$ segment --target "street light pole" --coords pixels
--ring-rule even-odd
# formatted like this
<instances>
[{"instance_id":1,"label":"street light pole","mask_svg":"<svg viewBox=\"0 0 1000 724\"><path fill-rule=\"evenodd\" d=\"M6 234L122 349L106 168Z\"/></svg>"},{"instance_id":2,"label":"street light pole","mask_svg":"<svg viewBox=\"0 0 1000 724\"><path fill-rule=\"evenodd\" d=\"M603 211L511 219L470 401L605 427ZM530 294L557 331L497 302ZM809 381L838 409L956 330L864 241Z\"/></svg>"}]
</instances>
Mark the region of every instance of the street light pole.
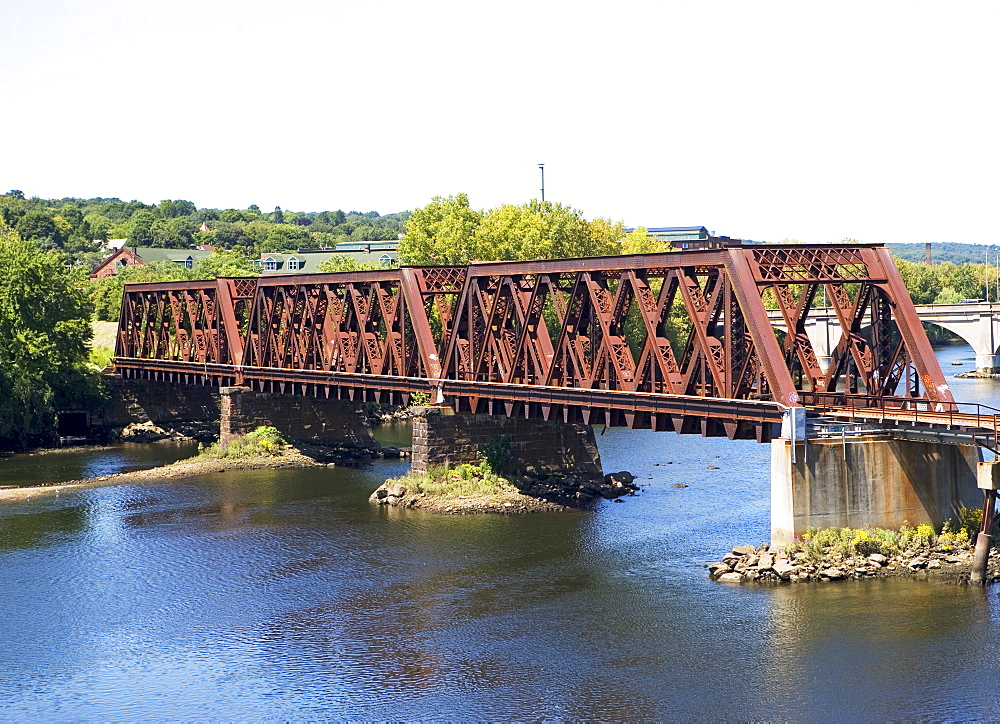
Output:
<instances>
[{"instance_id":1,"label":"street light pole","mask_svg":"<svg viewBox=\"0 0 1000 724\"><path fill-rule=\"evenodd\" d=\"M544 163L539 163L538 165L540 169L541 173L541 201L544 202L545 200L545 194L544 171Z\"/></svg>"}]
</instances>

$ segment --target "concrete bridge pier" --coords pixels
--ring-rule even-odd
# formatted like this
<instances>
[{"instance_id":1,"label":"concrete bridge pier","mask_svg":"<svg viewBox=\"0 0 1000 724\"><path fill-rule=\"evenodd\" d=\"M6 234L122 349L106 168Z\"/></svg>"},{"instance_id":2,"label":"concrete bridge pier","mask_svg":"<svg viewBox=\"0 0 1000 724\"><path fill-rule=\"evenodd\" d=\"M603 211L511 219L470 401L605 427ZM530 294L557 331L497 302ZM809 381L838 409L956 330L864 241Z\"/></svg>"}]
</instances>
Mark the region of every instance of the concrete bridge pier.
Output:
<instances>
[{"instance_id":1,"label":"concrete bridge pier","mask_svg":"<svg viewBox=\"0 0 1000 724\"><path fill-rule=\"evenodd\" d=\"M981 352L977 351L976 356L976 372L979 374L997 374L1000 370L1000 356L987 352Z\"/></svg>"},{"instance_id":2,"label":"concrete bridge pier","mask_svg":"<svg viewBox=\"0 0 1000 724\"><path fill-rule=\"evenodd\" d=\"M904 523L915 526L925 522L938 527L950 518L958 518L959 508L979 508L983 503L983 494L976 482L982 454L977 446L897 439L886 433L858 434L806 439L804 423L796 432L786 429L783 436L772 440L771 481L771 540L778 545L803 535L811 527L879 527L897 529Z\"/></svg>"}]
</instances>

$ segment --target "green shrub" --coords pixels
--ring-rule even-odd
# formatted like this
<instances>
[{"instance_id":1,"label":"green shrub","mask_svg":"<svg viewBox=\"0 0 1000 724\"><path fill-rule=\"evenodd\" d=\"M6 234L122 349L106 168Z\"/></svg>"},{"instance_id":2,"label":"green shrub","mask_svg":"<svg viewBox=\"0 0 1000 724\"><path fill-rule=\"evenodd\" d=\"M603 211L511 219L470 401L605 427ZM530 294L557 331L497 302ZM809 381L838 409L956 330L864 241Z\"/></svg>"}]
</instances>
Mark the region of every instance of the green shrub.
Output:
<instances>
[{"instance_id":1,"label":"green shrub","mask_svg":"<svg viewBox=\"0 0 1000 724\"><path fill-rule=\"evenodd\" d=\"M483 447L480 451L481 458L490 467L491 471L501 474L508 474L512 472L511 467L511 439L509 435L500 435L490 439Z\"/></svg>"},{"instance_id":2,"label":"green shrub","mask_svg":"<svg viewBox=\"0 0 1000 724\"><path fill-rule=\"evenodd\" d=\"M505 478L495 473L487 461L481 459L478 463L463 463L456 465L447 464L439 466L429 466L426 475L410 473L401 481L411 490L434 497L473 497L508 494L518 492L516 488Z\"/></svg>"},{"instance_id":3,"label":"green shrub","mask_svg":"<svg viewBox=\"0 0 1000 724\"><path fill-rule=\"evenodd\" d=\"M415 406L420 407L429 405L431 400L431 396L429 392L411 392L409 398L409 406Z\"/></svg>"},{"instance_id":4,"label":"green shrub","mask_svg":"<svg viewBox=\"0 0 1000 724\"><path fill-rule=\"evenodd\" d=\"M98 370L102 370L111 364L111 358L115 352L112 348L96 346L92 346L89 351L88 363Z\"/></svg>"},{"instance_id":5,"label":"green shrub","mask_svg":"<svg viewBox=\"0 0 1000 724\"><path fill-rule=\"evenodd\" d=\"M915 528L904 522L899 531L876 528L855 529L841 528L809 529L801 538L785 546L785 551L791 554L802 552L810 562L818 562L833 553L846 557L879 554L891 557L908 548L937 547L947 550L968 547L971 538L964 527L956 531L952 522L946 522L939 535L929 523L920 524Z\"/></svg>"},{"instance_id":6,"label":"green shrub","mask_svg":"<svg viewBox=\"0 0 1000 724\"><path fill-rule=\"evenodd\" d=\"M970 540L973 540L978 534L982 526L983 512L980 508L971 508L960 508L959 514L961 519L959 523L960 527L967 535Z\"/></svg>"},{"instance_id":7,"label":"green shrub","mask_svg":"<svg viewBox=\"0 0 1000 724\"><path fill-rule=\"evenodd\" d=\"M202 451L201 456L213 458L243 459L257 457L267 457L281 455L288 445L276 428L268 426L261 426L251 432L224 442L215 443Z\"/></svg>"}]
</instances>

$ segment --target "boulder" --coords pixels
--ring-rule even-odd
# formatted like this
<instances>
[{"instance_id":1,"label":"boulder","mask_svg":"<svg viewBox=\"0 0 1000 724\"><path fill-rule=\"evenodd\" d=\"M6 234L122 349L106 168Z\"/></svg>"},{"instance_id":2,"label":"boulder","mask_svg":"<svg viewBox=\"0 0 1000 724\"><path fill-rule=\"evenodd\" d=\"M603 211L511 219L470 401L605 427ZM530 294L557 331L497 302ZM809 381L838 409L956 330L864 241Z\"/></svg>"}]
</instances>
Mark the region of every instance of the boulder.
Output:
<instances>
[{"instance_id":1,"label":"boulder","mask_svg":"<svg viewBox=\"0 0 1000 724\"><path fill-rule=\"evenodd\" d=\"M726 573L732 572L733 569L728 565L724 563L716 563L709 566L710 577L716 578Z\"/></svg>"},{"instance_id":2,"label":"boulder","mask_svg":"<svg viewBox=\"0 0 1000 724\"><path fill-rule=\"evenodd\" d=\"M740 583L743 579L740 573L733 572L729 572L721 575L717 580L723 583Z\"/></svg>"},{"instance_id":3,"label":"boulder","mask_svg":"<svg viewBox=\"0 0 1000 724\"><path fill-rule=\"evenodd\" d=\"M171 433L151 422L147 421L142 423L131 423L122 430L119 437L123 442L152 442L172 437Z\"/></svg>"},{"instance_id":4,"label":"boulder","mask_svg":"<svg viewBox=\"0 0 1000 724\"><path fill-rule=\"evenodd\" d=\"M635 477L627 471L618 471L620 472L610 473L604 476L605 483L617 487L631 487Z\"/></svg>"},{"instance_id":5,"label":"boulder","mask_svg":"<svg viewBox=\"0 0 1000 724\"><path fill-rule=\"evenodd\" d=\"M779 578L780 579L786 581L791 580L792 575L797 569L797 567L783 561L779 561L772 566L772 569Z\"/></svg>"},{"instance_id":6,"label":"boulder","mask_svg":"<svg viewBox=\"0 0 1000 724\"><path fill-rule=\"evenodd\" d=\"M407 490L405 486L399 483L393 483L388 486L386 493L392 497L402 497L406 495Z\"/></svg>"}]
</instances>

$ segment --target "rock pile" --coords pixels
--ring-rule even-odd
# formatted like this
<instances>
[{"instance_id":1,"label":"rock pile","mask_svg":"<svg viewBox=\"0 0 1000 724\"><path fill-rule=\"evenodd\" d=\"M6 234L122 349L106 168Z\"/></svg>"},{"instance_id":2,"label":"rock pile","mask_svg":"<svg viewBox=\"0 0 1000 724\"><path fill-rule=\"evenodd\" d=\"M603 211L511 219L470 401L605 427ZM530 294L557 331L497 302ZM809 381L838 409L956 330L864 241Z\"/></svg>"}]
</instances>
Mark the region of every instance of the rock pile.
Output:
<instances>
[{"instance_id":1,"label":"rock pile","mask_svg":"<svg viewBox=\"0 0 1000 724\"><path fill-rule=\"evenodd\" d=\"M829 581L915 575L951 577L957 580L968 580L973 554L971 549L950 551L932 548L909 549L891 557L876 553L865 556L845 556L829 550L819 559L811 558L807 553L800 551L788 556L782 548L772 549L766 542L757 547L751 545L734 546L721 562L708 566L710 578L724 583L767 582L788 582ZM997 580L1000 555L995 548L991 553L988 581Z\"/></svg>"},{"instance_id":2,"label":"rock pile","mask_svg":"<svg viewBox=\"0 0 1000 724\"><path fill-rule=\"evenodd\" d=\"M167 439L176 440L193 440L205 443L214 442L218 437L218 422L178 422L172 427L167 429L149 421L131 423L117 432L112 432L111 439L123 442L149 443Z\"/></svg>"},{"instance_id":3,"label":"rock pile","mask_svg":"<svg viewBox=\"0 0 1000 724\"><path fill-rule=\"evenodd\" d=\"M526 475L511 481L523 494L569 507L589 507L599 499L615 499L627 495L634 495L638 490L632 474L625 470L605 475L602 479L578 477L556 474L544 474Z\"/></svg>"},{"instance_id":4,"label":"rock pile","mask_svg":"<svg viewBox=\"0 0 1000 724\"><path fill-rule=\"evenodd\" d=\"M158 426L154 423L148 421L140 423L138 422L129 424L119 432L117 437L123 442L127 442L148 443L170 438L179 439L184 437L174 431L168 431Z\"/></svg>"},{"instance_id":5,"label":"rock pile","mask_svg":"<svg viewBox=\"0 0 1000 724\"><path fill-rule=\"evenodd\" d=\"M370 501L377 504L428 510L435 512L458 514L487 512L506 514L535 511L590 507L599 499L619 499L625 495L634 495L638 488L630 472L620 471L606 475L601 479L590 479L549 474L539 477L526 475L512 481L518 491L505 495L461 496L447 496L435 497L412 492L399 480L389 479L370 496Z\"/></svg>"}]
</instances>

